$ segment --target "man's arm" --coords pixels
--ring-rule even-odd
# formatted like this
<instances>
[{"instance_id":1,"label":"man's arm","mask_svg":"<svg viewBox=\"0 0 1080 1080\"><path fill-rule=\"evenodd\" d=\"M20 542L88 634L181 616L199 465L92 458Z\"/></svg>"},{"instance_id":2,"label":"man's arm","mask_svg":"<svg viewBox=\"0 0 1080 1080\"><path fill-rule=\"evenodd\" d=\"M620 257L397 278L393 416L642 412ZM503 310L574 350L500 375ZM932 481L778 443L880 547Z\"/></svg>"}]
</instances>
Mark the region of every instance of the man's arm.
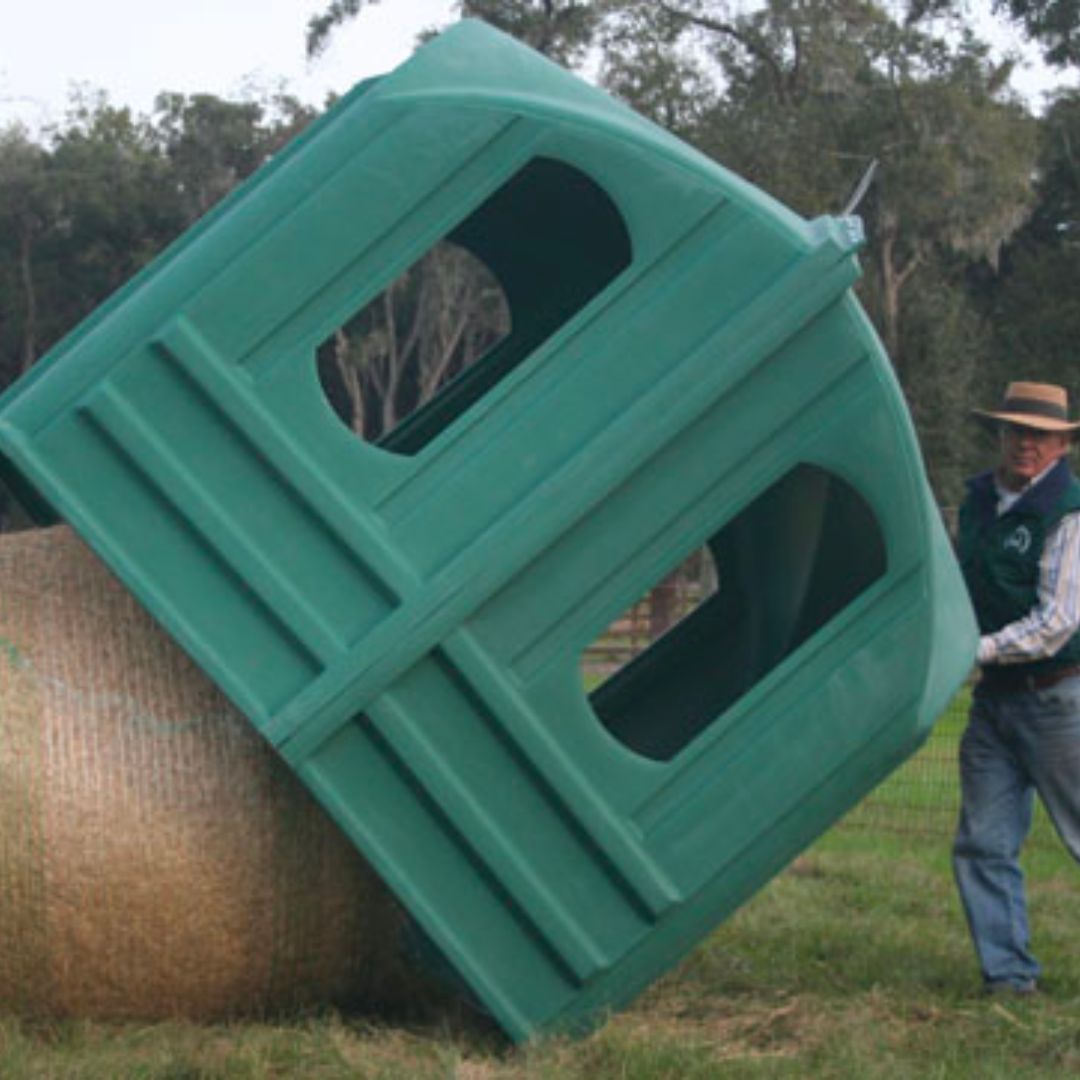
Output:
<instances>
[{"instance_id":1,"label":"man's arm","mask_svg":"<svg viewBox=\"0 0 1080 1080\"><path fill-rule=\"evenodd\" d=\"M1047 538L1040 564L1040 572L1037 604L1026 616L980 639L976 660L980 664L1015 664L1053 657L1080 628L1080 513L1072 513L1063 518Z\"/></svg>"}]
</instances>

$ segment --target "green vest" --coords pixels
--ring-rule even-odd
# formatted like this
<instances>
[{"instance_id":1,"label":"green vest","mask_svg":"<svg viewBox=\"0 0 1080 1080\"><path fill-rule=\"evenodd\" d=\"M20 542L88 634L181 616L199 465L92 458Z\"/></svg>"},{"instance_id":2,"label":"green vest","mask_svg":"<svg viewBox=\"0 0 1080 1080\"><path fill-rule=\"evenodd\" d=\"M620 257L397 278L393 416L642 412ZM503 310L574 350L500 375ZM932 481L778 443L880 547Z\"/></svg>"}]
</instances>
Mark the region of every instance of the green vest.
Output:
<instances>
[{"instance_id":1,"label":"green vest","mask_svg":"<svg viewBox=\"0 0 1080 1080\"><path fill-rule=\"evenodd\" d=\"M996 514L997 495L993 473L984 473L969 481L968 494L960 510L958 548L961 565L982 635L994 632L1026 615L1038 602L1039 564L1047 535L1065 514L1080 510L1080 484L1062 458L1043 479L1000 517ZM1080 632L1076 633L1053 658L1008 666L1015 671L1043 670L1080 662Z\"/></svg>"}]
</instances>

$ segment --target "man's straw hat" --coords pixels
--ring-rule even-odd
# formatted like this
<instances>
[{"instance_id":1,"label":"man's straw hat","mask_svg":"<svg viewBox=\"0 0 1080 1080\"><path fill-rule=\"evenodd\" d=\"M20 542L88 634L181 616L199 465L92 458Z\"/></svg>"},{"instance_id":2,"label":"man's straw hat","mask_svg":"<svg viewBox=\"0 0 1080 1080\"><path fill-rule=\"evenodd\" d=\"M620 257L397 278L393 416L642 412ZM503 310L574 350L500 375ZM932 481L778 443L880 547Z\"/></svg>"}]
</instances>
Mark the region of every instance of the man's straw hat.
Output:
<instances>
[{"instance_id":1,"label":"man's straw hat","mask_svg":"<svg viewBox=\"0 0 1080 1080\"><path fill-rule=\"evenodd\" d=\"M1027 382L1012 382L1007 386L1002 404L995 410L972 409L977 417L1049 431L1064 432L1073 432L1080 428L1080 421L1073 422L1068 419L1068 396L1065 388L1050 384Z\"/></svg>"}]
</instances>

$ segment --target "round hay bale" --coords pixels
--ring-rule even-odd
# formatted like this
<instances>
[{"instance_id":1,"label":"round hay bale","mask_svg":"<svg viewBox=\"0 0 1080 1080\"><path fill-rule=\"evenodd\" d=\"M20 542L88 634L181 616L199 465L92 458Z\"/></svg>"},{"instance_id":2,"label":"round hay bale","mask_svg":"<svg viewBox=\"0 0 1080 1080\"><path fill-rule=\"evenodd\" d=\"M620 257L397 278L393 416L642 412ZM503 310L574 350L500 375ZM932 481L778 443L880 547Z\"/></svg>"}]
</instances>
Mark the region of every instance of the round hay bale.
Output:
<instances>
[{"instance_id":1,"label":"round hay bale","mask_svg":"<svg viewBox=\"0 0 1080 1080\"><path fill-rule=\"evenodd\" d=\"M0 535L0 1010L22 1014L95 1018L212 1018L274 1013L317 1004L358 1004L393 1009L422 993L425 985L401 961L398 945L405 918L377 878L274 752L68 528Z\"/></svg>"}]
</instances>

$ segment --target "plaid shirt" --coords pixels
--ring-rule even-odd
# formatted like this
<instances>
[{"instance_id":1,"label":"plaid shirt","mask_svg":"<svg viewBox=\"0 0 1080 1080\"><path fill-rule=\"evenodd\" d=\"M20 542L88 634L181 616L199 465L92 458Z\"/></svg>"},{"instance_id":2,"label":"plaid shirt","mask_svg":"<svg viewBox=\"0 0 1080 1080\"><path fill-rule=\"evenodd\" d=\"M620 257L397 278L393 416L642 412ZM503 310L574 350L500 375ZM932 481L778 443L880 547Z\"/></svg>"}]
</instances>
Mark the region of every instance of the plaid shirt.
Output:
<instances>
[{"instance_id":1,"label":"plaid shirt","mask_svg":"<svg viewBox=\"0 0 1080 1080\"><path fill-rule=\"evenodd\" d=\"M1047 536L1039 566L1038 604L1024 617L980 639L977 655L978 664L1007 664L1028 662L1053 657L1080 628L1080 512L1065 516Z\"/></svg>"}]
</instances>

